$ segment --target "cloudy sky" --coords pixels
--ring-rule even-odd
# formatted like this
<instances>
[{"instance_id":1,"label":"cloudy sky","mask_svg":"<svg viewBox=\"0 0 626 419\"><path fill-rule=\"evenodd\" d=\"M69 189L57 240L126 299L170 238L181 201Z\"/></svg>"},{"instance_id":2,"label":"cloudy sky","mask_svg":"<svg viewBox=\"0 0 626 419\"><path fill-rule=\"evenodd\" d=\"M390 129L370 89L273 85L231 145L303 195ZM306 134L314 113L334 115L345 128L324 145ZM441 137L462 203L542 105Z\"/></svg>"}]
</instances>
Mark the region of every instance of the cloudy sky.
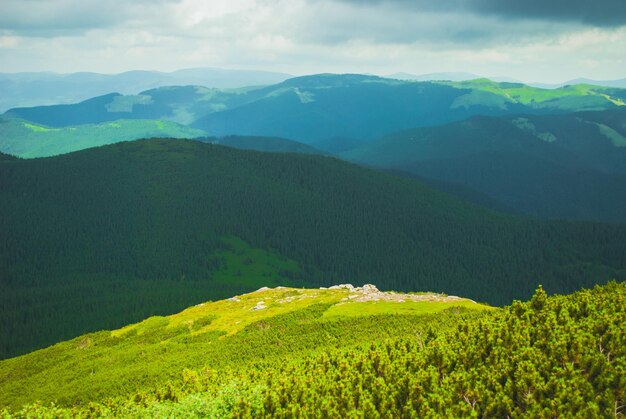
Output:
<instances>
[{"instance_id":1,"label":"cloudy sky","mask_svg":"<svg viewBox=\"0 0 626 419\"><path fill-rule=\"evenodd\" d=\"M626 78L626 0L132 0L0 0L0 72L37 71L75 72L88 71L111 73L135 69L167 71L192 67L214 67L279 71L296 75L323 72L349 72L387 74L398 72L422 73L460 71L489 76L506 76L526 81L559 82L578 77L613 79Z\"/></svg>"}]
</instances>

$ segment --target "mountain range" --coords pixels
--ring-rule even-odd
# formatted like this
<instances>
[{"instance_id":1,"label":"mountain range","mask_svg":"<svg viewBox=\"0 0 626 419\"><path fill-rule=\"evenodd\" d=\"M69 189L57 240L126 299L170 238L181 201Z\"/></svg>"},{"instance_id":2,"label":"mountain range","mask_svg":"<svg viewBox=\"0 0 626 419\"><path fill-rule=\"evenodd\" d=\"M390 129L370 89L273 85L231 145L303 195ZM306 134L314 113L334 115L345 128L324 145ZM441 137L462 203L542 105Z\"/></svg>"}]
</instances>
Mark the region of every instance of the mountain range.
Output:
<instances>
[{"instance_id":1,"label":"mountain range","mask_svg":"<svg viewBox=\"0 0 626 419\"><path fill-rule=\"evenodd\" d=\"M292 77L287 74L263 71L235 70L212 68L194 68L168 72L146 71L132 71L116 74L104 74L87 72L64 74L50 72L28 73L0 73L0 112L15 107L73 103L113 92L125 94L136 94L141 91L164 86L181 85L198 85L216 88L234 88L274 84Z\"/></svg>"},{"instance_id":2,"label":"mountain range","mask_svg":"<svg viewBox=\"0 0 626 419\"><path fill-rule=\"evenodd\" d=\"M497 115L527 113L558 113L578 111L611 109L623 105L626 98L626 90L580 85L551 90L533 88L522 84L492 82L485 79L461 82L411 82L359 75L338 75L325 74L295 78L271 86L230 90L205 88L196 86L158 88L131 95L108 94L76 104L11 109L4 114L52 127L61 127L105 122L120 119L165 119L203 130L212 136L237 135L255 135L288 138L312 145L335 138L369 140L397 131L426 125L430 126L465 119L474 115Z\"/></svg>"},{"instance_id":3,"label":"mountain range","mask_svg":"<svg viewBox=\"0 0 626 419\"><path fill-rule=\"evenodd\" d=\"M572 85L555 89L542 89L516 83L485 80L421 82L386 79L374 76L321 74L290 79L271 86L225 89L191 86L163 87L144 91L136 95L109 94L73 104L11 109L0 118L0 151L23 157L44 157L137 138L197 138L203 141L237 144L245 148L270 151L323 152L364 164L420 177L443 190L498 209L542 217L617 222L624 222L624 153L626 116L623 112L626 90L586 85ZM240 139L224 140L233 135Z\"/></svg>"},{"instance_id":4,"label":"mountain range","mask_svg":"<svg viewBox=\"0 0 626 419\"><path fill-rule=\"evenodd\" d=\"M412 81L465 81L486 78L472 73L462 72L442 72L422 74L414 74L403 72L398 72L383 77L394 79ZM626 78L613 80L597 80L586 78L578 78L559 83L531 82L525 84L533 87L549 89L555 89L570 85L584 84L605 87L626 88ZM510 77L502 76L489 76L488 79L498 82L524 83L521 81Z\"/></svg>"},{"instance_id":5,"label":"mountain range","mask_svg":"<svg viewBox=\"0 0 626 419\"><path fill-rule=\"evenodd\" d=\"M587 78L577 78L561 83L552 84L546 83L530 83L528 84L535 87L544 88L558 88L569 85L583 84L608 87L626 88L626 78L613 80L595 80Z\"/></svg>"}]
</instances>

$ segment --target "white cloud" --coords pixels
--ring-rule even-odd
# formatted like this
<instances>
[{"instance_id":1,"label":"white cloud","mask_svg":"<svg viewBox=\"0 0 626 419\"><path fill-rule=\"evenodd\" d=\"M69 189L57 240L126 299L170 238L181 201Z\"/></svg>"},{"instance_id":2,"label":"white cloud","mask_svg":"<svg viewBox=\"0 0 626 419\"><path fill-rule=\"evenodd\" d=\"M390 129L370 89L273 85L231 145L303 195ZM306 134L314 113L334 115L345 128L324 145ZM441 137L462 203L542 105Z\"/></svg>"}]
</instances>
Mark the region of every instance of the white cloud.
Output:
<instances>
[{"instance_id":1,"label":"white cloud","mask_svg":"<svg viewBox=\"0 0 626 419\"><path fill-rule=\"evenodd\" d=\"M31 71L35 70L116 72L134 69L172 70L186 67L203 66L275 70L296 74L323 72L367 72L385 74L401 71L420 73L443 71L465 71L485 75L505 75L526 80L559 81L580 76L600 78L626 78L623 62L626 51L626 28L596 28L579 23L523 18L515 20L499 18L493 14L482 15L455 11L414 9L397 6L397 2L375 2L366 6L328 0L238 0L220 1L184 0L133 1L111 0L90 1L84 0L3 0L0 6L0 71Z\"/></svg>"}]
</instances>

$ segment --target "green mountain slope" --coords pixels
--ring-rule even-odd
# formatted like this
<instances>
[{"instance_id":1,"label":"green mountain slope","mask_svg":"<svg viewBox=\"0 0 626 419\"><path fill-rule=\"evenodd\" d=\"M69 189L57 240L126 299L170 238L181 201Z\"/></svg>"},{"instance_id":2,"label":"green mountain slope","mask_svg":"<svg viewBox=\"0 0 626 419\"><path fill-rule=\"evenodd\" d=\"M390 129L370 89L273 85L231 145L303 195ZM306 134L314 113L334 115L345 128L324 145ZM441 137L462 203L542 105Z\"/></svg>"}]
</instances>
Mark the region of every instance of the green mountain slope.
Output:
<instances>
[{"instance_id":1,"label":"green mountain slope","mask_svg":"<svg viewBox=\"0 0 626 419\"><path fill-rule=\"evenodd\" d=\"M515 302L502 310L478 310L480 306L463 299L445 302L441 296L391 294L394 302L382 302L390 296L365 287L361 289L306 290L284 289L265 290L215 303L197 306L167 318L154 318L116 331L91 334L16 359L0 361L0 400L14 411L4 410L4 417L301 417L385 416L396 417L535 417L552 416L621 417L626 396L624 335L626 284L613 283L567 296L548 297L541 287L528 303ZM437 301L422 302L409 299L433 298ZM44 401L20 407L36 399Z\"/></svg>"},{"instance_id":2,"label":"green mountain slope","mask_svg":"<svg viewBox=\"0 0 626 419\"><path fill-rule=\"evenodd\" d=\"M199 128L214 136L240 135L291 138L309 144L326 144L323 149L331 151L343 149L349 144L372 139L394 132L419 126L430 126L465 119L474 115L501 115L517 113L553 113L617 108L624 105L626 95L625 90L586 85L569 86L558 89L540 89L518 84L493 82L481 79L467 82L412 82L355 74L320 74L293 78L277 84L260 88L212 89L196 86L163 87L125 96L115 93L90 99L77 104L10 109L7 114L51 127L59 127L107 122L122 119L163 119ZM331 139L339 139L341 146L334 146Z\"/></svg>"},{"instance_id":3,"label":"green mountain slope","mask_svg":"<svg viewBox=\"0 0 626 419\"><path fill-rule=\"evenodd\" d=\"M313 143L336 137L371 139L389 132L418 125L431 125L461 119L477 113L501 114L507 111L487 104L478 104L472 108L451 107L455 99L471 91L441 84L409 82L360 75L333 75L329 74L293 78L271 88L265 96L237 107L209 114L197 120L191 125L217 135L237 134L246 135L264 135L294 138L306 143ZM519 111L524 107L511 105Z\"/></svg>"},{"instance_id":4,"label":"green mountain slope","mask_svg":"<svg viewBox=\"0 0 626 419\"><path fill-rule=\"evenodd\" d=\"M254 99L265 92L257 88L223 89L208 88L199 86L173 86L153 89L142 92L136 95L121 95L117 92L89 99L79 103L73 104L42 106L10 109L4 114L52 127L62 127L89 124L94 124L122 119L162 119L184 124L188 124L208 113L230 108Z\"/></svg>"},{"instance_id":5,"label":"green mountain slope","mask_svg":"<svg viewBox=\"0 0 626 419\"><path fill-rule=\"evenodd\" d=\"M324 285L340 282L377 282L382 289L442 291L500 305L530 294L540 278L548 290L561 292L613 278L623 278L626 272L626 227L572 222L548 222L503 215L460 201L418 182L366 169L325 156L254 152L184 140L144 140L101 147L50 158L0 162L0 226L0 302L4 308L0 323L2 356L12 355L93 330L112 328L156 314L167 314L208 299L222 298L266 285Z\"/></svg>"},{"instance_id":6,"label":"green mountain slope","mask_svg":"<svg viewBox=\"0 0 626 419\"><path fill-rule=\"evenodd\" d=\"M192 125L218 135L234 134L283 136L314 144L326 142L331 138L347 138L370 139L398 130L419 126L430 126L466 118L473 115L498 115L515 113L562 112L616 108L624 105L626 94L623 90L581 85L550 90L483 80L468 82L411 82L356 75L316 75L291 79L273 87L271 94L234 108L205 115Z\"/></svg>"},{"instance_id":7,"label":"green mountain slope","mask_svg":"<svg viewBox=\"0 0 626 419\"><path fill-rule=\"evenodd\" d=\"M46 157L123 141L154 137L169 138L192 138L206 135L203 131L187 127L170 121L152 120L117 120L117 121L57 128L53 128L10 117L0 117L0 150L13 155L25 158Z\"/></svg>"},{"instance_id":8,"label":"green mountain slope","mask_svg":"<svg viewBox=\"0 0 626 419\"><path fill-rule=\"evenodd\" d=\"M489 308L465 299L434 294L405 295L379 292L375 287L351 288L346 287L324 290L284 288L266 289L216 302L202 303L169 317L152 317L142 322L118 330L93 333L20 357L0 362L0 405L18 405L38 400L46 402L55 400L65 405L88 402L156 387L165 381L178 379L183 369L208 367L219 371L230 370L260 363L276 362L285 357L295 359L312 352L353 345L365 341L380 341L398 334L408 334L431 322L439 325ZM376 338L369 338L375 330Z\"/></svg>"},{"instance_id":9,"label":"green mountain slope","mask_svg":"<svg viewBox=\"0 0 626 419\"><path fill-rule=\"evenodd\" d=\"M441 82L441 83L463 89L471 89L470 93L460 97L454 103L453 107L468 107L473 105L490 103L495 106L507 108L513 104L521 104L532 109L548 110L566 112L601 110L611 108L610 104L617 106L624 106L626 99L626 91L623 89L597 86L586 84L569 85L554 89L545 89L529 86L521 83L497 82L486 79L471 80L456 82Z\"/></svg>"},{"instance_id":10,"label":"green mountain slope","mask_svg":"<svg viewBox=\"0 0 626 419\"><path fill-rule=\"evenodd\" d=\"M626 221L626 156L626 110L616 110L557 115L532 115L504 117L475 117L466 121L434 127L421 128L400 132L342 154L344 158L376 166L409 172L417 175L459 184L483 193L511 208L534 215L556 218L570 218L622 222Z\"/></svg>"}]
</instances>

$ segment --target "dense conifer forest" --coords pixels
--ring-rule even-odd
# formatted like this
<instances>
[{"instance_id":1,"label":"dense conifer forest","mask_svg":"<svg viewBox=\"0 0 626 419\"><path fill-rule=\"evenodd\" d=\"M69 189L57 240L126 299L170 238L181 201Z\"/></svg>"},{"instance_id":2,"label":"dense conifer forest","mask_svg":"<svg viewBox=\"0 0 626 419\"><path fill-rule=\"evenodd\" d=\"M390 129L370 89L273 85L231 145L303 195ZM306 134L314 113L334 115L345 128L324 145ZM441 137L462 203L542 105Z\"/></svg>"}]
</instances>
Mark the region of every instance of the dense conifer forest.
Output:
<instances>
[{"instance_id":1,"label":"dense conifer forest","mask_svg":"<svg viewBox=\"0 0 626 419\"><path fill-rule=\"evenodd\" d=\"M455 294L494 304L507 304L515 298L528 298L539 281L551 292L566 292L626 275L626 227L593 223L551 222L501 214L452 198L417 181L370 170L323 156L260 153L183 140L145 140L102 147L51 158L0 162L0 229L4 234L0 246L0 299L3 308L0 355L8 357L92 330L115 327L156 314L166 314L206 300L222 298L268 285L326 285L340 282L375 283L383 289L411 291L426 290Z\"/></svg>"}]
</instances>

